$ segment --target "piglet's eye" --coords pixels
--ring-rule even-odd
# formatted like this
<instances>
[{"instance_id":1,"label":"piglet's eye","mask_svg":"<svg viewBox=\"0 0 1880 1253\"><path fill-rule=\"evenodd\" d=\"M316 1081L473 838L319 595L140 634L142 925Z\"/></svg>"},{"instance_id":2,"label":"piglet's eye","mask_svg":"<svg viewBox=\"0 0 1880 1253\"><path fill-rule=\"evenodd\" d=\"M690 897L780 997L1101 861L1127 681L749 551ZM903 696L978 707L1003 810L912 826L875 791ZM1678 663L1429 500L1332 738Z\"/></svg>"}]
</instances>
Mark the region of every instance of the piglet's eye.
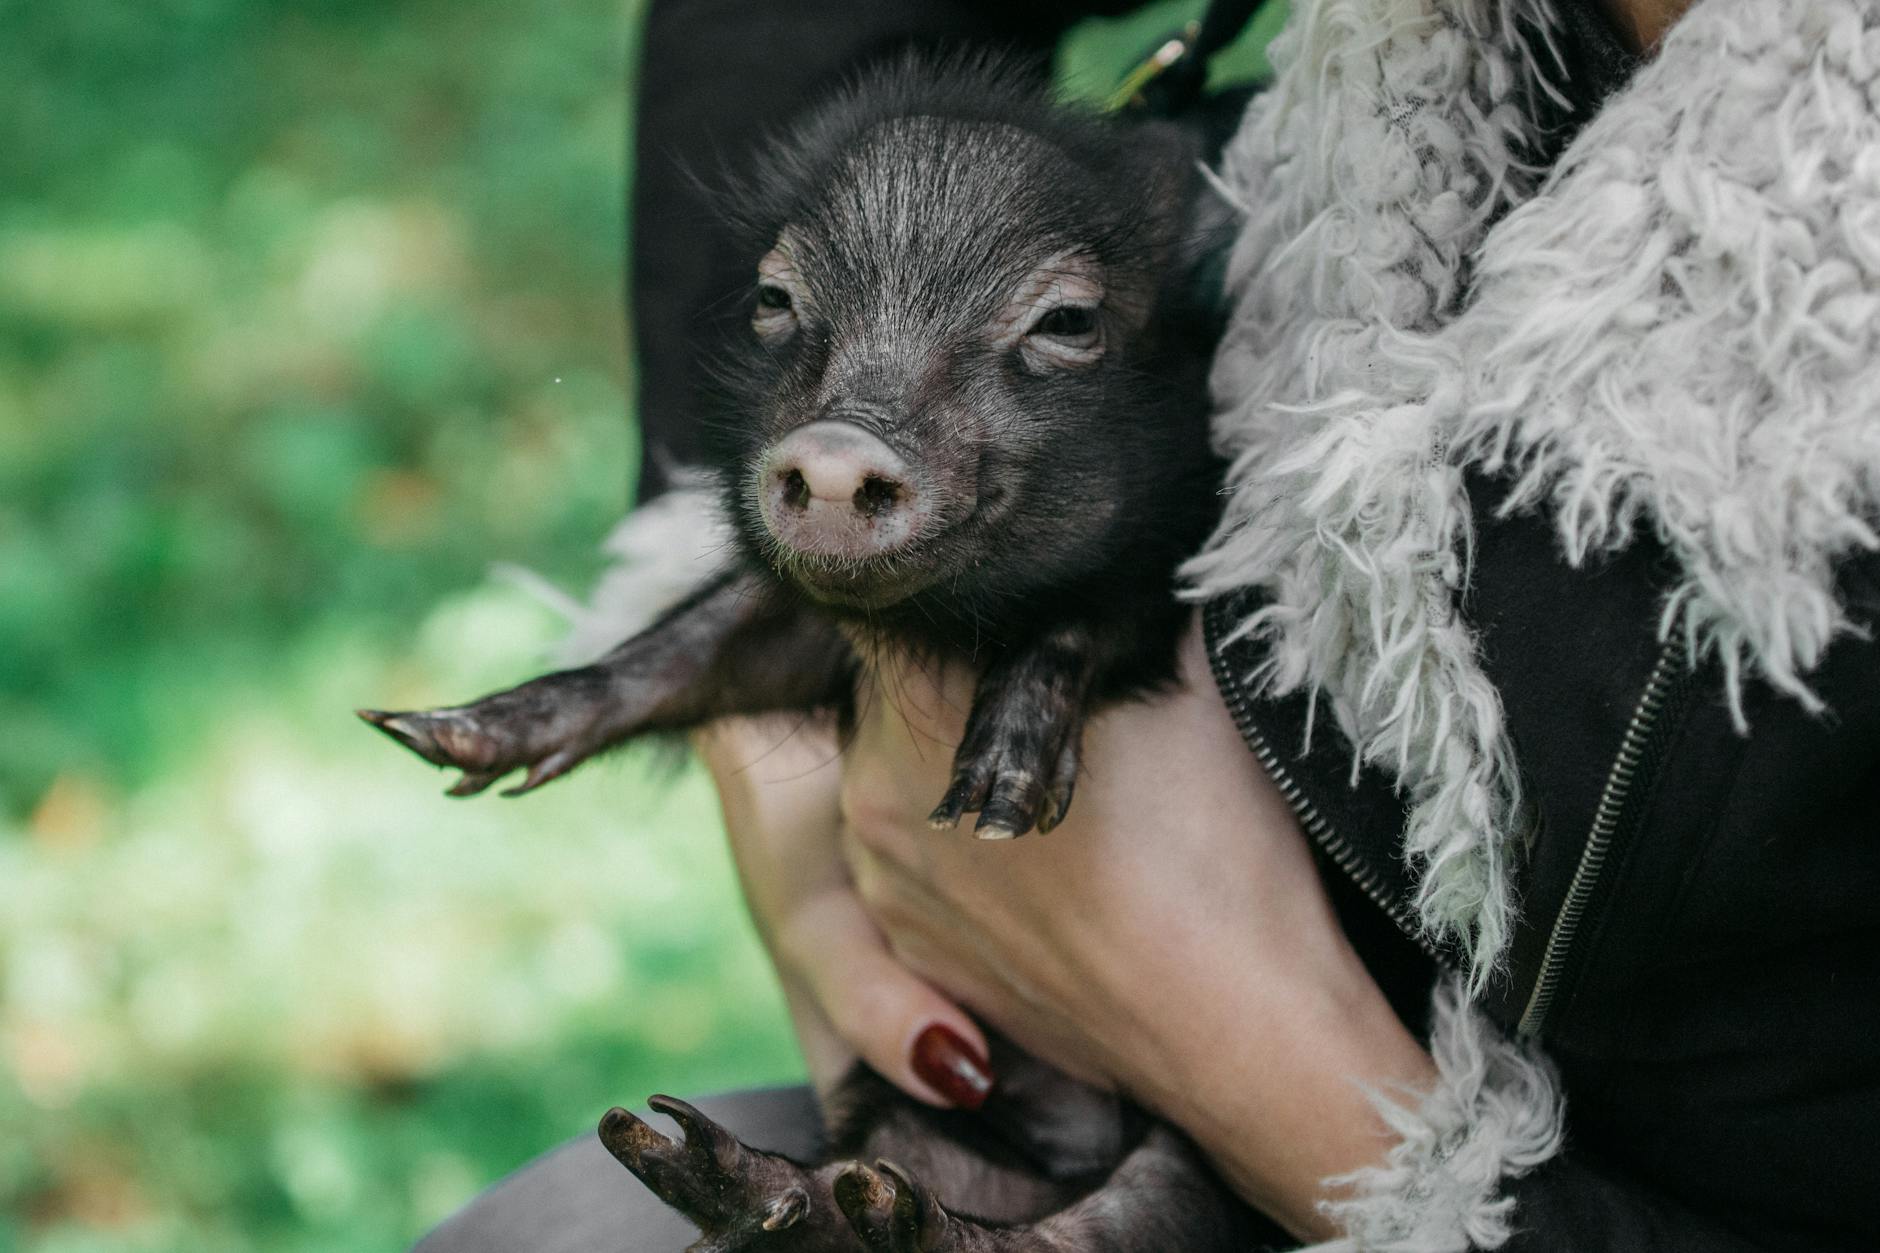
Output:
<instances>
[{"instance_id":1,"label":"piglet's eye","mask_svg":"<svg viewBox=\"0 0 1880 1253\"><path fill-rule=\"evenodd\" d=\"M1093 337L1097 329L1097 311L1093 305L1060 305L1045 312L1031 327L1030 333L1058 339L1076 341Z\"/></svg>"},{"instance_id":2,"label":"piglet's eye","mask_svg":"<svg viewBox=\"0 0 1880 1253\"><path fill-rule=\"evenodd\" d=\"M759 262L751 324L760 339L770 344L780 344L789 338L797 328L800 310L806 303L807 291L793 259L790 239L787 230L777 243Z\"/></svg>"},{"instance_id":3,"label":"piglet's eye","mask_svg":"<svg viewBox=\"0 0 1880 1253\"><path fill-rule=\"evenodd\" d=\"M1074 367L1092 364L1102 355L1103 337L1097 304L1079 302L1058 304L1047 309L1033 321L1025 333L1023 341L1026 358L1035 368Z\"/></svg>"},{"instance_id":4,"label":"piglet's eye","mask_svg":"<svg viewBox=\"0 0 1880 1253\"><path fill-rule=\"evenodd\" d=\"M1106 336L1110 333L1102 313L1107 306L1103 269L1093 256L1075 248L1052 256L1037 266L1025 280L1013 287L1006 307L992 323L993 343L1001 349L1016 348L1021 366L1034 373L1093 365L1104 356Z\"/></svg>"}]
</instances>

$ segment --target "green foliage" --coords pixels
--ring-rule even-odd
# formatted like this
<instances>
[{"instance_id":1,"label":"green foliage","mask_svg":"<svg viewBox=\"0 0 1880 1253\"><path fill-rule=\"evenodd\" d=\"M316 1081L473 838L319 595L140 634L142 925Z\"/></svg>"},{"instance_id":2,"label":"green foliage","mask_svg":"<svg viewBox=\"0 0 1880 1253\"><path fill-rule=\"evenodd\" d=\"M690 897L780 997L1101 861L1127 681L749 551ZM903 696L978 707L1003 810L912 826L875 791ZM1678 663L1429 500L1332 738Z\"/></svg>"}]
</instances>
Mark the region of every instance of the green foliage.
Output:
<instances>
[{"instance_id":1,"label":"green foliage","mask_svg":"<svg viewBox=\"0 0 1880 1253\"><path fill-rule=\"evenodd\" d=\"M1058 52L1058 78L1067 91L1087 99L1107 100L1128 72L1164 41L1200 15L1206 6L1198 0L1157 0L1118 18L1086 21L1071 31ZM1209 63L1210 87L1265 81L1271 75L1264 49L1282 25L1288 9L1283 0L1268 0L1239 36Z\"/></svg>"},{"instance_id":2,"label":"green foliage","mask_svg":"<svg viewBox=\"0 0 1880 1253\"><path fill-rule=\"evenodd\" d=\"M631 13L610 2L301 4L252 0L0 4L0 453L0 1250L396 1248L503 1171L658 1085L692 1090L796 1073L782 1013L736 902L709 798L693 775L663 782L632 766L595 772L526 807L448 805L424 772L349 719L355 703L434 700L519 678L537 664L557 625L516 593L485 585L491 560L517 561L573 586L589 577L596 541L624 508L637 452L627 413L621 292Z\"/></svg>"},{"instance_id":3,"label":"green foliage","mask_svg":"<svg viewBox=\"0 0 1880 1253\"><path fill-rule=\"evenodd\" d=\"M523 804L445 802L433 777L349 718L352 705L436 702L514 681L540 664L559 627L522 593L487 579L491 561L517 562L571 588L585 583L635 472L621 289L633 2L106 0L0 3L0 630L0 1252L397 1248L501 1174L645 1093L783 1080L800 1072L779 1000L736 897L709 788L694 770L657 774L643 758L590 769ZM1066 49L1066 79L1094 95L1196 5L1160 4L1129 20L1086 26Z\"/></svg>"},{"instance_id":4,"label":"green foliage","mask_svg":"<svg viewBox=\"0 0 1880 1253\"><path fill-rule=\"evenodd\" d=\"M0 104L18 141L0 147L0 716L27 718L40 749L0 755L0 811L20 816L63 769L79 768L113 786L138 786L194 751L217 698L205 691L172 708L175 675L239 682L254 658L323 623L340 622L392 642L414 607L474 581L492 558L512 559L565 578L584 575L596 535L622 510L636 452L626 412L620 291L626 138L623 83L631 22L613 3L368 5L97 0L91 4L0 8Z\"/></svg>"},{"instance_id":5,"label":"green foliage","mask_svg":"<svg viewBox=\"0 0 1880 1253\"><path fill-rule=\"evenodd\" d=\"M75 771L62 774L21 828L0 838L0 1212L24 1249L345 1249L397 1247L536 1151L590 1129L600 1109L662 1087L694 1091L789 1078L799 1071L775 989L738 904L709 788L702 776L637 758L596 766L524 805L448 803L414 763L353 723L345 708L360 691L400 696L486 688L525 669L556 627L549 613L512 588L491 584L442 599L395 654L347 626L304 633L246 690L226 689L191 759L148 785L115 795Z\"/></svg>"}]
</instances>

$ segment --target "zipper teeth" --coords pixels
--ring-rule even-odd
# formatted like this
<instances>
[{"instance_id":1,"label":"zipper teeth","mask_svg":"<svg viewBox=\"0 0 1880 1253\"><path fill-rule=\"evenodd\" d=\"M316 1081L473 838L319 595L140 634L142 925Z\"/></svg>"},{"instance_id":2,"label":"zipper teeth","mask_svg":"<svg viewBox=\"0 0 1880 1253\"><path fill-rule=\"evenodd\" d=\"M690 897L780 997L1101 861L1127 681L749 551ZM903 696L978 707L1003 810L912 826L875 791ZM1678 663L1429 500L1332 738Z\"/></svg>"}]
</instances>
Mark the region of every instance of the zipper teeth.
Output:
<instances>
[{"instance_id":1,"label":"zipper teeth","mask_svg":"<svg viewBox=\"0 0 1880 1253\"><path fill-rule=\"evenodd\" d=\"M1306 832L1387 916L1431 957L1440 959L1440 954L1413 917L1381 886L1380 878L1359 859L1354 849L1337 832L1310 801L1251 718L1247 702L1228 669L1223 655L1210 644L1207 649L1219 690L1225 695L1229 711L1245 740Z\"/></svg>"},{"instance_id":2,"label":"zipper teeth","mask_svg":"<svg viewBox=\"0 0 1880 1253\"><path fill-rule=\"evenodd\" d=\"M1674 633L1662 648L1631 717L1603 789L1586 842L1544 950L1540 970L1517 1028L1524 1035L1538 1034L1555 998L1564 964L1610 850L1611 843L1631 793L1644 752L1684 654L1683 635Z\"/></svg>"}]
</instances>

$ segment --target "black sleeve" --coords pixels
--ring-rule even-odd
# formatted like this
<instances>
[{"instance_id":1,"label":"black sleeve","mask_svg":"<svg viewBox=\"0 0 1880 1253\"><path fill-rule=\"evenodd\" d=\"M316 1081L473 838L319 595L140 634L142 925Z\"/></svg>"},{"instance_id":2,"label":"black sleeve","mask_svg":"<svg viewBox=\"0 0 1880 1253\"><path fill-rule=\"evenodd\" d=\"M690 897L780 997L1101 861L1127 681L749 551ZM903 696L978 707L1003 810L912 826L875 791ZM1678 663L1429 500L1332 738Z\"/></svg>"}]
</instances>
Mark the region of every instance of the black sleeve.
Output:
<instances>
[{"instance_id":1,"label":"black sleeve","mask_svg":"<svg viewBox=\"0 0 1880 1253\"><path fill-rule=\"evenodd\" d=\"M1001 4L991 0L781 0L654 0L645 21L640 62L632 203L632 332L638 360L638 409L643 451L637 500L663 489L668 471L697 457L693 338L709 307L743 288L757 259L736 255L732 235L689 175L708 175L723 163L735 169L767 131L860 63L902 48L968 41L1004 46L1036 59L1041 76L1048 72L1052 49L1066 26L1085 15L1126 11L1141 0Z\"/></svg>"},{"instance_id":2,"label":"black sleeve","mask_svg":"<svg viewBox=\"0 0 1880 1253\"><path fill-rule=\"evenodd\" d=\"M1515 1200L1515 1233L1501 1248L1502 1253L1585 1253L1589 1250L1609 1250L1618 1253L1770 1253L1772 1246L1757 1242L1662 1195L1606 1170L1571 1151L1504 1185L1502 1196Z\"/></svg>"}]
</instances>

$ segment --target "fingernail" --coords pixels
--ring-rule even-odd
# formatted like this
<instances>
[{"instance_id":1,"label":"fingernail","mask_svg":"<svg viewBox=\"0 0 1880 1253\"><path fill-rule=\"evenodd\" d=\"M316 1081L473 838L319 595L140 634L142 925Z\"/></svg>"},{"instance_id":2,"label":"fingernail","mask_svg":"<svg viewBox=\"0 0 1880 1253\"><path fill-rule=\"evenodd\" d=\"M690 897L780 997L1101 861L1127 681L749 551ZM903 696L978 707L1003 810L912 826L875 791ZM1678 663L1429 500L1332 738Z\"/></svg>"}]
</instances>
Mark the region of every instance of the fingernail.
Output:
<instances>
[{"instance_id":1,"label":"fingernail","mask_svg":"<svg viewBox=\"0 0 1880 1253\"><path fill-rule=\"evenodd\" d=\"M918 1077L955 1106L968 1110L976 1110L984 1104L994 1083L989 1063L962 1037L947 1026L937 1023L925 1029L915 1040L910 1064Z\"/></svg>"}]
</instances>

